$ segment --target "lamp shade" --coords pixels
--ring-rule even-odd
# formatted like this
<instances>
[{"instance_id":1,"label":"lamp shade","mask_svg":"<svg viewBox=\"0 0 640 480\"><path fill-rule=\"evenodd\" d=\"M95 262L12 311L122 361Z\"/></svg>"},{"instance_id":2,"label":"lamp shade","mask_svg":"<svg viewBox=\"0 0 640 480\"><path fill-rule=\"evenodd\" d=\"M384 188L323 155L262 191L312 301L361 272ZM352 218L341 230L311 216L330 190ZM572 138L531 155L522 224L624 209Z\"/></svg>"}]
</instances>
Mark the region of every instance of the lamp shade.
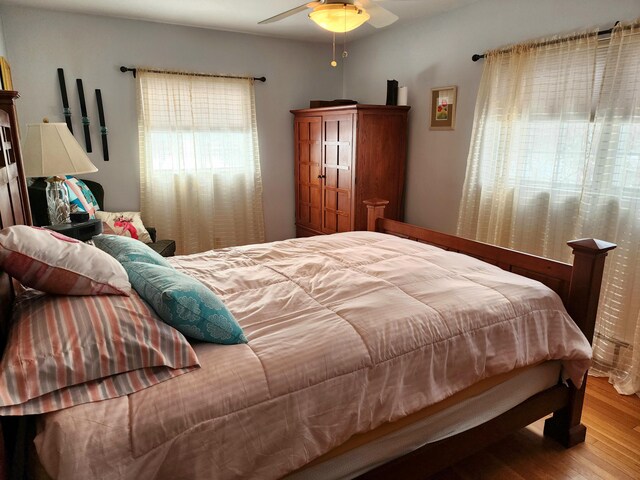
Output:
<instances>
[{"instance_id":1,"label":"lamp shade","mask_svg":"<svg viewBox=\"0 0 640 480\"><path fill-rule=\"evenodd\" d=\"M46 177L89 173L98 171L67 127L66 123L39 123L37 124L29 124L24 145L22 150L26 177Z\"/></svg>"},{"instance_id":2,"label":"lamp shade","mask_svg":"<svg viewBox=\"0 0 640 480\"><path fill-rule=\"evenodd\" d=\"M370 16L365 10L359 8L354 5L346 4L326 4L315 7L309 16L313 21L321 27L332 32L341 33L353 30L369 20Z\"/></svg>"}]
</instances>

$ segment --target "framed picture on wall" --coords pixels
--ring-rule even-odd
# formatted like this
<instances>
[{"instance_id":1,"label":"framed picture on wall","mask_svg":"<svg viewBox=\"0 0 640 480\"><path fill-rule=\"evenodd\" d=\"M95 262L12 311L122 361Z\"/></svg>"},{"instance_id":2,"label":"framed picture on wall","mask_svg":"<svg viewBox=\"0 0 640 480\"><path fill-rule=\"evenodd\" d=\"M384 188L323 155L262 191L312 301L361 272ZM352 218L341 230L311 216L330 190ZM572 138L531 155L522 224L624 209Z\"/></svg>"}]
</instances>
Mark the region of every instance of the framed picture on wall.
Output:
<instances>
[{"instance_id":1,"label":"framed picture on wall","mask_svg":"<svg viewBox=\"0 0 640 480\"><path fill-rule=\"evenodd\" d=\"M450 86L446 87L432 88L431 104L430 125L430 130L453 130L455 125L455 117L457 102L457 86Z\"/></svg>"}]
</instances>

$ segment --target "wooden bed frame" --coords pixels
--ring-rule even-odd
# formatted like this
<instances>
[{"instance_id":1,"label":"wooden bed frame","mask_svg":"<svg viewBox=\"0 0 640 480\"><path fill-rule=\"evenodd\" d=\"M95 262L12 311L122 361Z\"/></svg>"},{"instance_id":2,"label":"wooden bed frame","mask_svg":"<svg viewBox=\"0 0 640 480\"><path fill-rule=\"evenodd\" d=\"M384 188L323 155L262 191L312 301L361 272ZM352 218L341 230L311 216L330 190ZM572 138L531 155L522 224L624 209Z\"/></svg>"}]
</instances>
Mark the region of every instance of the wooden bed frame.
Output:
<instances>
[{"instance_id":1,"label":"wooden bed frame","mask_svg":"<svg viewBox=\"0 0 640 480\"><path fill-rule=\"evenodd\" d=\"M368 211L368 230L391 234L475 257L504 269L544 283L559 295L572 318L587 338L592 343L606 253L615 248L615 244L593 239L572 240L567 244L573 249L574 261L572 265L442 233L384 218L384 210L388 201L380 199L365 201ZM406 455L374 469L359 477L363 479L414 478L424 478L449 466L513 432L553 412L553 416L545 421L544 434L556 440L568 448L584 441L587 429L580 422L586 384L586 374L582 386L579 390L570 383L566 385L561 383L532 397L503 414L484 424L446 439L426 445Z\"/></svg>"},{"instance_id":2,"label":"wooden bed frame","mask_svg":"<svg viewBox=\"0 0 640 480\"><path fill-rule=\"evenodd\" d=\"M594 240L581 240L569 242L575 254L574 265L570 265L502 248L436 232L383 218L386 200L372 200L366 202L368 210L368 229L392 234L474 256L505 269L543 282L559 294L572 317L588 339L592 340L605 258L609 250L615 248L615 244ZM545 434L556 439L566 446L571 446L584 440L586 430L580 421L585 386L578 390L571 385L560 384L534 396L502 415L480 426L447 439L428 445L366 473L360 478L375 479L400 478L424 478L483 448L488 444L552 412L554 416L545 422ZM18 96L17 92L0 91L0 145L2 152L0 159L0 229L17 224L32 225L26 184L19 143L14 101ZM21 465L16 466L17 458L21 458L20 451L14 456L21 432L14 426L22 419L2 418L2 430L0 434L0 480L7 478L11 469L22 470ZM11 279L0 270L0 332L4 335L7 331L14 294Z\"/></svg>"}]
</instances>

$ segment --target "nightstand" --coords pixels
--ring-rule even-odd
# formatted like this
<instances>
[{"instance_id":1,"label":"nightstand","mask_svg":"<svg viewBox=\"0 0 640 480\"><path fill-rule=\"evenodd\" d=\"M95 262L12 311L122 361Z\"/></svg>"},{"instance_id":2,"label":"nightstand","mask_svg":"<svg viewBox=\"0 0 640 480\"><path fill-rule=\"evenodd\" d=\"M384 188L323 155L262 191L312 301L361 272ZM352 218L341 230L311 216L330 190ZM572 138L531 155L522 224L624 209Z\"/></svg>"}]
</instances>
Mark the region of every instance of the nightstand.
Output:
<instances>
[{"instance_id":1,"label":"nightstand","mask_svg":"<svg viewBox=\"0 0 640 480\"><path fill-rule=\"evenodd\" d=\"M90 219L90 220L83 222L54 225L50 225L43 227L55 231L72 238L82 241L88 241L94 236L102 233L103 230L102 225L102 221L98 219Z\"/></svg>"}]
</instances>

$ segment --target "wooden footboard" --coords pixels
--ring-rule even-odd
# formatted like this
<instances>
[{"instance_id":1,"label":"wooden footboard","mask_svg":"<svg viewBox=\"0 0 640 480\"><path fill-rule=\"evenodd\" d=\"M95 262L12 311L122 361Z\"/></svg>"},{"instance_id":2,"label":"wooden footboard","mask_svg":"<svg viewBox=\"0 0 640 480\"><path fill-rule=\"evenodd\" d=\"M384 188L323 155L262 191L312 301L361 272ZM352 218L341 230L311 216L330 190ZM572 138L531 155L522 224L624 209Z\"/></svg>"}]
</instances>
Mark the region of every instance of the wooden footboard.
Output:
<instances>
[{"instance_id":1,"label":"wooden footboard","mask_svg":"<svg viewBox=\"0 0 640 480\"><path fill-rule=\"evenodd\" d=\"M593 239L572 240L567 244L573 249L574 259L573 265L442 233L384 218L384 209L388 201L379 199L364 201L368 210L368 230L390 234L472 256L507 270L542 282L556 292L562 300L568 312L589 341L592 343L605 259L607 252L615 248L615 244ZM423 478L442 469L546 415L554 413L545 423L544 433L568 447L584 441L586 429L581 423L581 415L587 378L579 390L570 383L566 385L561 384L538 394L488 423L433 444L429 444L411 453L368 472L361 477L368 479L389 478L391 472L395 478Z\"/></svg>"}]
</instances>

